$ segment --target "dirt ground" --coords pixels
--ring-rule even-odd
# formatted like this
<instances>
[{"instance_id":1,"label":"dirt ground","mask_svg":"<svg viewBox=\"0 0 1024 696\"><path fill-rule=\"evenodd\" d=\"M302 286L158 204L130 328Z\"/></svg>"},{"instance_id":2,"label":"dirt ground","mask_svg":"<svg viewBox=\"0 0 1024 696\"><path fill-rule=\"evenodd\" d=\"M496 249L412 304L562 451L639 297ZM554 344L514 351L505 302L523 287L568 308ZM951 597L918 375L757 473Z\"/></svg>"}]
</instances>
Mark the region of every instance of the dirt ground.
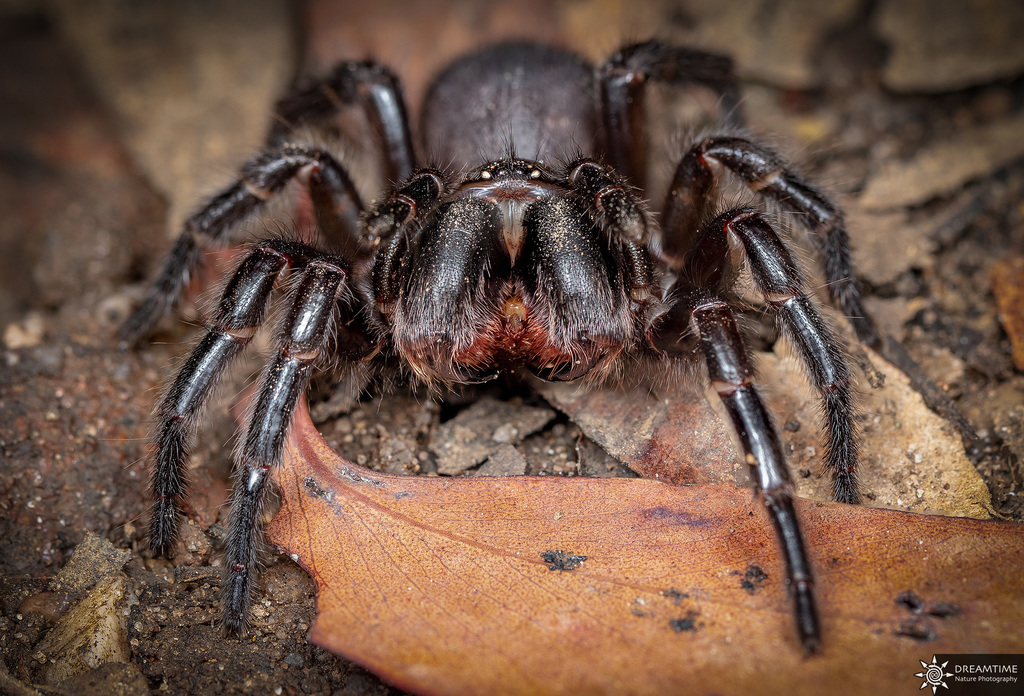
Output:
<instances>
[{"instance_id":1,"label":"dirt ground","mask_svg":"<svg viewBox=\"0 0 1024 696\"><path fill-rule=\"evenodd\" d=\"M1024 11L1018 4L903 1L738 0L731 3L575 0L517 3L513 9L433 0L384 21L391 3L287 2L144 4L127 9L115 0L39 3L25 0L0 4L0 207L0 323L4 344L0 363L0 694L210 693L385 694L395 690L367 672L306 642L314 614L314 584L285 558L269 558L256 611L260 627L245 640L222 640L217 596L234 424L227 408L257 363L241 366L210 411L193 459L189 520L169 559L156 558L145 548L147 457L153 405L196 333L194 309L164 320L150 342L130 352L119 351L113 331L143 294L185 215L231 176L262 139L272 101L299 72L316 71L342 57L379 56L406 78L413 112L431 73L456 53L489 40L529 35L570 45L598 61L624 39L653 34L735 54L752 133L766 138L836 195L846 209L870 311L920 368L905 393L921 390L939 415L888 414L897 430L931 417L943 433L943 449L985 484L972 512L927 502L920 448L904 446L901 474L884 471L892 490L867 482L869 501L915 511L1021 519L1024 445L1024 72ZM434 401L401 389L391 397L368 394L353 408L312 408L326 440L351 460L374 469L413 474L637 475L621 463L632 459L593 426L593 413L563 394L508 385ZM754 310L749 321L804 495L816 497L814 422L801 428L802 392L788 392L785 368L776 365L777 334L770 318ZM445 453L472 432L505 433L483 452L460 460ZM867 394L860 423L871 432L877 403ZM73 624L103 626L85 644ZM885 459L866 444L865 468ZM367 163L366 200L378 186ZM367 154L355 143L348 153L358 164Z\"/></svg>"}]
</instances>

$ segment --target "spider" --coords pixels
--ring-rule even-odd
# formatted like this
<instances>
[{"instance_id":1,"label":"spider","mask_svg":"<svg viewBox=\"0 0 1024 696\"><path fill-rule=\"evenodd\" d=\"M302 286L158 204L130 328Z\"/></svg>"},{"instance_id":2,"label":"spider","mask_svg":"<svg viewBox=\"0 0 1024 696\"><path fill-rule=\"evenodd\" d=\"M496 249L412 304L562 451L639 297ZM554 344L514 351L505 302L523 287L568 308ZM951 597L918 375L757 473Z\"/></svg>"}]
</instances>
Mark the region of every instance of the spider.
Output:
<instances>
[{"instance_id":1,"label":"spider","mask_svg":"<svg viewBox=\"0 0 1024 696\"><path fill-rule=\"evenodd\" d=\"M279 101L266 148L241 169L239 179L191 215L149 294L119 331L125 346L138 341L179 297L207 248L225 244L241 220L259 213L294 180L307 189L317 225L316 243L269 237L252 244L226 285L208 330L183 364L159 405L149 546L163 554L176 537L186 491L186 463L201 413L217 380L257 333L279 277L293 277L273 356L264 369L248 426L238 450L226 563L224 623L230 635L245 631L262 535L259 518L271 469L278 463L297 401L306 391L312 375L330 365L364 376L376 368L433 384L453 385L488 381L507 371L524 371L544 380L600 380L629 368L683 379L686 365L700 360L729 417L756 490L769 511L786 564L798 639L808 653L821 643L811 570L792 502L792 486L779 436L754 383L754 369L736 318L737 251L749 267L753 285L778 316L821 397L826 442L824 465L832 474L834 499L855 504L857 447L848 363L807 291L790 248L759 208L735 207L716 214L718 183L727 173L804 222L821 250L830 298L852 322L861 342L877 344L879 335L862 307L841 212L820 190L794 173L773 150L734 133L741 119L732 62L726 57L649 40L623 47L598 68L568 50L523 41L490 46L456 60L436 78L426 96L419 125L420 143L446 167L419 167L399 79L378 62L342 62L320 83L297 89ZM658 216L649 212L643 198L647 170L643 99L648 82L709 87L732 122L728 133L700 139L680 158ZM394 183L370 208L364 205L343 163L326 149L288 138L297 128L325 122L349 106L360 108L377 135L386 176Z\"/></svg>"}]
</instances>

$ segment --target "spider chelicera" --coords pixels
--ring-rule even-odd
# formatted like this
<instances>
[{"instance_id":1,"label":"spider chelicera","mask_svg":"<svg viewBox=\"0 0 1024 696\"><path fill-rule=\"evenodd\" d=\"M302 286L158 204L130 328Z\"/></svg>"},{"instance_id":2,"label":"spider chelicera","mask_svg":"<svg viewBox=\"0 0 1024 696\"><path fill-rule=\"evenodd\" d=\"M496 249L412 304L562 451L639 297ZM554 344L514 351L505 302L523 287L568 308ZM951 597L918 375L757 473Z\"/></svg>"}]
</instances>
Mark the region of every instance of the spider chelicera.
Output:
<instances>
[{"instance_id":1,"label":"spider chelicera","mask_svg":"<svg viewBox=\"0 0 1024 696\"><path fill-rule=\"evenodd\" d=\"M224 289L207 332L181 368L160 404L149 545L163 553L175 539L186 490L186 461L202 410L217 380L256 334L279 276L293 274L274 355L265 368L238 458L228 543L224 617L229 633L245 630L262 536L259 517L271 469L278 463L296 404L316 370L328 364L358 381L383 368L429 383L460 384L486 381L506 371L524 370L546 380L600 379L633 368L679 377L681 365L701 359L738 437L756 489L770 513L787 567L799 640L809 653L821 641L811 571L792 501L792 487L779 436L754 384L754 371L734 312L737 249L749 267L752 283L779 318L821 397L826 442L824 464L832 474L834 499L855 504L857 446L848 366L843 351L812 301L788 245L758 208L739 207L716 214L718 181L727 172L801 221L819 244L830 298L851 321L861 341L875 346L879 337L861 305L841 212L819 189L794 174L775 152L735 133L740 111L730 59L653 41L627 45L596 69L573 52L534 43L510 43L489 47L457 60L435 80L425 100L418 133L421 146L445 167L419 167L399 81L375 62L345 62L314 86L297 89L280 101L266 148L242 168L239 179L191 216L146 300L120 329L125 346L139 340L178 298L206 249L229 241L231 231L297 180L307 188L318 228L315 244L272 237L253 243ZM647 82L702 85L717 91L731 134L702 138L681 157L657 218L647 210L644 96ZM298 128L326 121L346 106L360 106L380 143L386 177L397 184L367 209L342 162L326 149L288 138Z\"/></svg>"}]
</instances>

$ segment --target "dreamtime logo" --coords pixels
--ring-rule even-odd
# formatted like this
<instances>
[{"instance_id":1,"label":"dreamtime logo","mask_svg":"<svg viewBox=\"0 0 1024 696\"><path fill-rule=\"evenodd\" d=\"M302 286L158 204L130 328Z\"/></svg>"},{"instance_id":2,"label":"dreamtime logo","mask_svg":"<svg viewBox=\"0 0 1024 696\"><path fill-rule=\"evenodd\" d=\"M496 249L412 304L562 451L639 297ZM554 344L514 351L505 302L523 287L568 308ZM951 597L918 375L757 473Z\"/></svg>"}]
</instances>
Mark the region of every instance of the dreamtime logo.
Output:
<instances>
[{"instance_id":1,"label":"dreamtime logo","mask_svg":"<svg viewBox=\"0 0 1024 696\"><path fill-rule=\"evenodd\" d=\"M973 696L1024 696L1024 655L1006 654L964 654L946 655L932 655L931 663L919 660L922 670L913 674L920 681L919 691L930 687L934 696L940 691L951 696L966 694Z\"/></svg>"},{"instance_id":2,"label":"dreamtime logo","mask_svg":"<svg viewBox=\"0 0 1024 696\"><path fill-rule=\"evenodd\" d=\"M943 671L949 661L943 662L941 666L937 664L936 658L933 654L931 663L926 663L922 660L918 660L925 671L914 674L914 676L925 679L920 688L922 690L931 685L933 696L937 691L938 687L949 688L945 681L945 677L951 677L955 675Z\"/></svg>"}]
</instances>

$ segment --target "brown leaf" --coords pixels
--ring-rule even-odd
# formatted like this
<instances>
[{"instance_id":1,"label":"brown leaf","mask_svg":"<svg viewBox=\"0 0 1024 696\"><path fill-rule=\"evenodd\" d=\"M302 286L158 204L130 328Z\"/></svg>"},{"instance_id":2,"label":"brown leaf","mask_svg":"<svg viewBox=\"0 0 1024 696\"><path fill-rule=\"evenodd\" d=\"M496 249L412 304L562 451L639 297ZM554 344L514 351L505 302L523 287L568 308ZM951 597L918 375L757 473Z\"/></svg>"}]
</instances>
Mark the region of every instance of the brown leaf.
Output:
<instances>
[{"instance_id":1,"label":"brown leaf","mask_svg":"<svg viewBox=\"0 0 1024 696\"><path fill-rule=\"evenodd\" d=\"M767 515L747 490L726 485L678 487L648 480L539 477L446 479L381 475L343 460L319 437L304 408L298 413L283 465L274 473L284 502L269 531L271 538L312 574L319 588L319 616L310 634L315 643L354 660L404 689L426 694L539 693L861 693L887 685L918 686L911 675L934 653L1024 651L1024 603L1019 602L1024 566L1024 533L1018 525L797 501L817 579L824 634L823 655L805 659L795 637L781 564Z\"/></svg>"},{"instance_id":2,"label":"brown leaf","mask_svg":"<svg viewBox=\"0 0 1024 696\"><path fill-rule=\"evenodd\" d=\"M1024 370L1024 256L1017 255L995 261L990 270L993 291L999 310L1001 323L1011 343L1014 363L1019 370Z\"/></svg>"},{"instance_id":3,"label":"brown leaf","mask_svg":"<svg viewBox=\"0 0 1024 696\"><path fill-rule=\"evenodd\" d=\"M1024 128L1024 115L1007 120L969 129L954 136L924 147L909 160L903 161L894 158L884 163L878 172L872 175L865 185L859 204L866 210L879 211L920 204L960 190L966 183L991 174L1024 155L1024 140L1019 136Z\"/></svg>"},{"instance_id":4,"label":"brown leaf","mask_svg":"<svg viewBox=\"0 0 1024 696\"><path fill-rule=\"evenodd\" d=\"M536 390L554 406L565 413L592 439L643 477L679 484L733 483L745 484L749 479L745 468L740 469L733 445L726 427L702 393L686 386L671 390L657 396L636 390L628 391L609 388L589 391L574 383L543 383L537 380Z\"/></svg>"},{"instance_id":5,"label":"brown leaf","mask_svg":"<svg viewBox=\"0 0 1024 696\"><path fill-rule=\"evenodd\" d=\"M932 412L901 371L874 353L870 353L874 371L883 378L873 386L861 379L857 392L860 445L860 492L876 506L924 513L987 518L993 515L989 490L947 420ZM537 391L581 428L585 434L642 476L677 484L747 484L749 478L726 427L726 415L716 413L709 400L691 386L670 387L654 393L636 389L608 388L588 392L571 383L540 383L538 379ZM757 353L759 381L770 413L783 428L779 428L799 496L826 501L831 493L831 478L822 471L820 402L804 376L805 370L786 345L780 345L775 353Z\"/></svg>"}]
</instances>

